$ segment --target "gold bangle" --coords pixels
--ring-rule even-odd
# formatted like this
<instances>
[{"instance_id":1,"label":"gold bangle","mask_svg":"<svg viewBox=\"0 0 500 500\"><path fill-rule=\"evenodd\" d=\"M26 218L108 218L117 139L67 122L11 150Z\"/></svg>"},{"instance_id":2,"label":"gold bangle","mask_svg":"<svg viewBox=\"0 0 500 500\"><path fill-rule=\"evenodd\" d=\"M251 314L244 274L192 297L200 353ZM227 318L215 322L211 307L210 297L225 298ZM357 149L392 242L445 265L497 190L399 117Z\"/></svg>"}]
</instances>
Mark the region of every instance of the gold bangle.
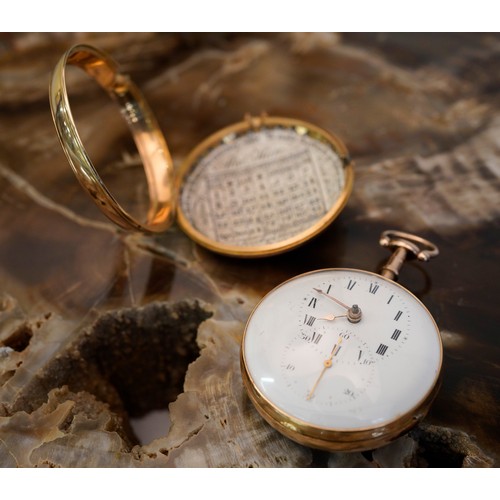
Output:
<instances>
[{"instance_id":1,"label":"gold bangle","mask_svg":"<svg viewBox=\"0 0 500 500\"><path fill-rule=\"evenodd\" d=\"M85 45L77 45L72 47L61 57L53 72L49 93L52 116L62 147L77 178L83 187L90 195L104 214L122 228L154 232L164 231L171 225L175 212L175 202L173 163L164 137L152 112L138 88L128 77L119 73L117 65L107 54L95 48ZM144 222L139 222L124 210L108 190L101 179L87 153L80 138L70 109L65 80L65 69L67 65L73 65L82 69L96 81L118 104L132 134L145 170L149 194L149 209Z\"/></svg>"}]
</instances>

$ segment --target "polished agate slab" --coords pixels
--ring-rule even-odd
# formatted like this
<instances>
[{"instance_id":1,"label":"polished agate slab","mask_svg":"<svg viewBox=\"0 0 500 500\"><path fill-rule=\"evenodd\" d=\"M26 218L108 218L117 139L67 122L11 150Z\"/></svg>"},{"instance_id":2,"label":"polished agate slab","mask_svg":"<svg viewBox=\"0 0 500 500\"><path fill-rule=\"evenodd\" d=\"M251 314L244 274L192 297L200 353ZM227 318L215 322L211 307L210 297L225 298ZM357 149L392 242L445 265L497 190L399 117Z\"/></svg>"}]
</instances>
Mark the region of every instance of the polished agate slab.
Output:
<instances>
[{"instance_id":1,"label":"polished agate slab","mask_svg":"<svg viewBox=\"0 0 500 500\"><path fill-rule=\"evenodd\" d=\"M495 59L498 36L478 34L204 34L31 34L4 34L0 51L0 386L0 465L9 466L327 467L485 466L498 465L498 356L497 345L498 219L499 109L495 94L500 82L488 62ZM212 133L243 118L245 113L295 117L336 132L345 142L355 163L354 189L343 211L322 234L288 253L256 260L242 260L218 255L197 245L176 226L155 237L120 231L102 216L77 183L59 146L48 108L47 87L52 67L69 44L87 41L111 52L144 92L165 134L176 165L180 166L193 147ZM425 266L407 265L398 280L425 304L440 327L444 348L442 385L428 416L419 427L388 446L372 453L322 454L296 444L277 433L261 419L244 393L239 366L240 343L245 323L256 302L279 283L302 272L329 267L359 268L375 272L389 254L374 243L387 227L421 234L436 243L442 255ZM137 154L111 103L90 90L86 79L75 76L71 108L79 122L79 129L105 182L127 206L142 208L147 195ZM159 409L169 411L170 431L150 442L140 442L129 421Z\"/></svg>"}]
</instances>

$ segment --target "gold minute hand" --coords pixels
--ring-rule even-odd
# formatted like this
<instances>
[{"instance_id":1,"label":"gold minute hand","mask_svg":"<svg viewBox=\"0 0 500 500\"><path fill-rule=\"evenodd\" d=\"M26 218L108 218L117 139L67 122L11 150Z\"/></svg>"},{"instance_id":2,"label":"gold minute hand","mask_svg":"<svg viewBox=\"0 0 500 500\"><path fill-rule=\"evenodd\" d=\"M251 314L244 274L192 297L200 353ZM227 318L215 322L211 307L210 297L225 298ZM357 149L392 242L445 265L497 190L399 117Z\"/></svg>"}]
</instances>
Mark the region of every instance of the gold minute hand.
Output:
<instances>
[{"instance_id":1,"label":"gold minute hand","mask_svg":"<svg viewBox=\"0 0 500 500\"><path fill-rule=\"evenodd\" d=\"M332 300L349 311L350 307L334 297L328 294L320 289L316 288L314 288L315 291L324 296Z\"/></svg>"}]
</instances>

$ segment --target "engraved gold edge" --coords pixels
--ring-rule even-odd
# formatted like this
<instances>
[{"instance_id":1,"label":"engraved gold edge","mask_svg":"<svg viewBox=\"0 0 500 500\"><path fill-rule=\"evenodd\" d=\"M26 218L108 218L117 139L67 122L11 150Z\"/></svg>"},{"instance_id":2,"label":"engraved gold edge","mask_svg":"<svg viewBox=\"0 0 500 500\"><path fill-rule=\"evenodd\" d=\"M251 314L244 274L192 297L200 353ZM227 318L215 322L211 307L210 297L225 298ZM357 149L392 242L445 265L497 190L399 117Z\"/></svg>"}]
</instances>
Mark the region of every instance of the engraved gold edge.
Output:
<instances>
[{"instance_id":1,"label":"engraved gold edge","mask_svg":"<svg viewBox=\"0 0 500 500\"><path fill-rule=\"evenodd\" d=\"M260 300L248 318L242 338L240 350L240 364L243 382L249 396L260 415L274 428L293 440L304 445L329 451L365 451L387 444L409 430L425 417L440 388L443 353L443 347L439 329L434 319L424 304L414 294L398 283L376 273L359 269L345 268L325 268L304 273L293 277L274 288ZM440 352L437 373L427 392L409 411L394 418L371 427L367 427L356 430L341 428L315 426L293 416L280 409L260 392L250 374L245 359L245 341L248 325L254 313L267 296L285 284L303 276L319 273L326 271L343 271L360 272L391 283L402 289L417 301L428 315L435 329Z\"/></svg>"},{"instance_id":2,"label":"engraved gold edge","mask_svg":"<svg viewBox=\"0 0 500 500\"><path fill-rule=\"evenodd\" d=\"M273 244L253 246L239 246L220 243L206 236L192 226L182 210L181 204L178 202L177 217L179 226L195 241L202 246L217 253L239 257L264 257L283 253L305 243L325 229L340 213L346 204L353 188L354 176L353 164L346 147L341 139L335 135L319 127L304 121L291 118L266 116L261 123L262 127L275 127L280 126L289 128L298 127L304 127L309 135L332 146L344 163L345 185L339 198L326 214L309 228L293 237ZM211 135L195 147L186 158L180 167L177 178L177 191L180 195L183 180L200 159L221 142L223 138L232 133L242 134L252 129L252 122L248 120L236 123L218 131Z\"/></svg>"},{"instance_id":3,"label":"engraved gold edge","mask_svg":"<svg viewBox=\"0 0 500 500\"><path fill-rule=\"evenodd\" d=\"M99 60L113 76L113 83L120 82L134 98L144 115L146 124L152 128L148 131L159 139L164 147L164 154L170 159L166 143L148 105L138 88L126 77L117 72L118 65L108 54L93 46L84 44L79 44L71 47L61 56L53 71L49 86L49 99L52 117L61 146L75 175L82 186L93 199L100 210L111 220L123 229L132 229L147 232L161 232L167 229L171 224L171 218L168 214L172 212L174 205L168 207L163 203L152 203L153 213L148 214L148 218L154 222L141 223L136 220L125 211L104 184L87 153L79 135L72 115L66 88L65 69L73 56L87 53ZM106 91L110 89L101 84ZM76 63L75 65L86 71ZM152 186L148 185L151 192Z\"/></svg>"}]
</instances>

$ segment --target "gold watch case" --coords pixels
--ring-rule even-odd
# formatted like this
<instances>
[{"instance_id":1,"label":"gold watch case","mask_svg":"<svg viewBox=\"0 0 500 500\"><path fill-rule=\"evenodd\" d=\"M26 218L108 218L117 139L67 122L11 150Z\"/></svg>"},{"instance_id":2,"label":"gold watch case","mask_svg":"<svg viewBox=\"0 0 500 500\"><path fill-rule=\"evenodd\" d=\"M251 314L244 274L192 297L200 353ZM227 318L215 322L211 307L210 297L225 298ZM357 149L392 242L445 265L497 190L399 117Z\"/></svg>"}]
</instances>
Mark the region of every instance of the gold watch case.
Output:
<instances>
[{"instance_id":1,"label":"gold watch case","mask_svg":"<svg viewBox=\"0 0 500 500\"><path fill-rule=\"evenodd\" d=\"M53 120L63 149L78 180L102 212L117 225L125 229L156 233L164 232L177 217L179 225L194 241L215 252L240 257L261 257L287 251L305 242L326 228L342 210L352 190L353 168L346 147L338 137L314 125L300 120L266 116L248 117L211 135L191 151L176 173L167 143L153 113L139 89L128 76L120 73L116 62L107 53L88 45L75 45L65 52L55 67L49 87L49 98ZM142 161L147 182L149 198L149 211L137 219L124 209L105 185L90 158L80 137L72 115L66 87L66 66L75 66L86 72L118 105L131 133Z\"/></svg>"},{"instance_id":2,"label":"gold watch case","mask_svg":"<svg viewBox=\"0 0 500 500\"><path fill-rule=\"evenodd\" d=\"M326 427L313 425L294 416L281 409L260 391L250 373L246 359L245 340L251 319L263 301L267 300L267 295L260 300L249 317L242 337L240 353L240 369L245 390L254 406L263 419L276 430L288 438L302 445L331 452L341 451L345 452L368 451L388 444L410 430L426 416L441 386L441 377L443 350L439 329L433 317L423 303L410 291L398 283L382 275L362 270L350 270L358 271L378 279L390 282L395 286L400 288L414 300L422 309L433 325L439 345L439 356L437 372L428 390L420 400L416 401L412 408L376 425L360 428L355 430L332 426ZM349 271L349 269L339 268L317 270L290 278L270 291L268 295L284 285L302 277L324 271Z\"/></svg>"},{"instance_id":3,"label":"gold watch case","mask_svg":"<svg viewBox=\"0 0 500 500\"><path fill-rule=\"evenodd\" d=\"M299 120L280 117L269 117L264 115L260 117L248 117L244 120L220 130L203 141L189 154L181 166L177 177L178 189L177 218L179 225L188 236L202 246L220 254L241 257L263 257L288 251L306 242L324 230L339 214L347 202L353 186L353 166L344 143L336 136L312 124ZM228 138L233 141L243 138L249 134L261 134L267 131L287 131L292 138L295 134L298 138L306 137L329 149L332 155L337 156L342 166L343 184L339 193L318 218L295 233L268 243L253 242L249 244L229 243L208 235L201 228L196 226L188 215L183 195L194 171L210 155L217 159L218 153L217 149L228 145ZM289 203L282 210L288 213L294 211L293 200L282 198ZM215 162L208 161L203 165L203 169L217 168ZM249 188L255 190L256 196L258 187L249 184ZM305 181L296 178L297 183ZM298 176L305 176L300 171ZM247 229L242 225L242 232ZM296 183L291 189L298 187Z\"/></svg>"}]
</instances>

